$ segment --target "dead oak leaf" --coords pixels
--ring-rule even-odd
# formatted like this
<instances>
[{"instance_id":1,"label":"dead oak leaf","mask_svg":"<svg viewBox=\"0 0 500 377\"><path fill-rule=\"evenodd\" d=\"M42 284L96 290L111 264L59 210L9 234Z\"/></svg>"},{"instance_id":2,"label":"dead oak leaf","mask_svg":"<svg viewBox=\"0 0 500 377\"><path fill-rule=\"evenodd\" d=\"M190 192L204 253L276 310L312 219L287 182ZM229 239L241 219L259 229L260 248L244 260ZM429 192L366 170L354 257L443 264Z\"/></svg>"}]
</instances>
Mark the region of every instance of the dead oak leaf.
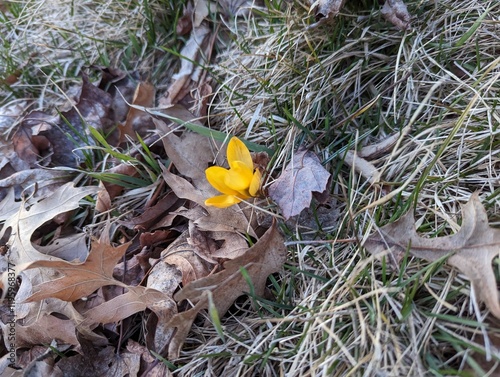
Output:
<instances>
[{"instance_id":1,"label":"dead oak leaf","mask_svg":"<svg viewBox=\"0 0 500 377\"><path fill-rule=\"evenodd\" d=\"M91 309L84 313L85 321L90 324L99 323L111 323L118 322L138 312L143 311L148 308L154 311L157 307L156 304L165 300L174 302L169 295L154 289L141 286L127 286L127 292L101 304ZM175 304L171 306L175 309Z\"/></svg>"},{"instance_id":2,"label":"dead oak leaf","mask_svg":"<svg viewBox=\"0 0 500 377\"><path fill-rule=\"evenodd\" d=\"M477 297L483 301L494 316L500 319L500 306L496 280L492 267L492 259L499 255L500 247L500 229L489 227L487 214L477 194L472 195L469 201L462 209L463 221L460 230L454 235L428 239L420 236L416 231L414 215L411 211L395 222L382 227L367 239L364 245L367 250L373 254L377 254L389 249L393 256L404 255L408 249L411 255L430 261L434 261L451 254L447 263L457 268L470 279L472 286Z\"/></svg>"},{"instance_id":3,"label":"dead oak leaf","mask_svg":"<svg viewBox=\"0 0 500 377\"><path fill-rule=\"evenodd\" d=\"M99 288L106 285L114 285L127 286L119 281L114 279L112 275L114 267L123 256L129 245L128 243L115 247L111 246L105 238L98 241L93 240L91 250L85 262L81 263L75 263L64 261L53 261L41 260L33 262L27 265L24 269L43 268L50 268L62 275L56 279L44 282L33 287L34 293L26 299L26 302L32 302L52 297L71 302L87 296Z\"/></svg>"},{"instance_id":4,"label":"dead oak leaf","mask_svg":"<svg viewBox=\"0 0 500 377\"><path fill-rule=\"evenodd\" d=\"M63 344L78 345L79 343L76 334L76 328L72 320L66 319L62 319L44 312L43 314L39 315L36 322L26 325L16 324L16 347L18 348L29 347L33 345L50 343L53 339L57 340L58 344ZM7 334L9 332L3 332Z\"/></svg>"},{"instance_id":5,"label":"dead oak leaf","mask_svg":"<svg viewBox=\"0 0 500 377\"><path fill-rule=\"evenodd\" d=\"M208 308L208 300L205 291L211 291L214 305L220 316L224 315L229 308L238 297L251 290L241 272L243 267L251 278L255 294L259 296L263 296L267 279L270 274L280 271L286 259L286 250L283 239L276 226L275 221L273 224L259 240L240 257L228 261L223 265L224 270L220 272L195 281L191 283L173 296L177 302L187 299L196 304L194 308L174 316L170 323L171 328L176 326L177 330L168 347L168 354L170 358L177 358L181 347L196 315L200 310Z\"/></svg>"},{"instance_id":6,"label":"dead oak leaf","mask_svg":"<svg viewBox=\"0 0 500 377\"><path fill-rule=\"evenodd\" d=\"M326 190L330 175L322 165L319 159L314 153L307 150L299 150L294 155L282 174L269 187L269 195L278 205L282 211L282 215L287 219L299 213L310 205L312 198L313 192L322 193Z\"/></svg>"},{"instance_id":7,"label":"dead oak leaf","mask_svg":"<svg viewBox=\"0 0 500 377\"><path fill-rule=\"evenodd\" d=\"M34 247L31 241L31 237L34 231L48 221L61 214L77 208L81 199L86 196L97 192L97 187L76 187L71 182L61 186L50 195L33 203L25 201L19 206L19 210L14 212L6 220L0 234L0 239L7 229L11 228L11 235L8 242L10 262L18 266L22 264L43 259L51 259L51 257L47 256Z\"/></svg>"}]
</instances>

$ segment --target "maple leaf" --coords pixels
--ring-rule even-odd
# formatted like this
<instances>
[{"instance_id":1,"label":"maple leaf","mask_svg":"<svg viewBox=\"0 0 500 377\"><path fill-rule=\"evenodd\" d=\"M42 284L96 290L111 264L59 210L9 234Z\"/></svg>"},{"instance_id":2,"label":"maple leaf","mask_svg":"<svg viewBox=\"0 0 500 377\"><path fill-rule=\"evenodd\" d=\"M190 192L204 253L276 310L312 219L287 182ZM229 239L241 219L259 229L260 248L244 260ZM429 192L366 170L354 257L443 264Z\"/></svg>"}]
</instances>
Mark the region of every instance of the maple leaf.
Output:
<instances>
[{"instance_id":1,"label":"maple leaf","mask_svg":"<svg viewBox=\"0 0 500 377\"><path fill-rule=\"evenodd\" d=\"M496 280L492 265L492 259L499 255L500 237L500 229L489 227L487 214L476 193L472 195L468 203L462 207L463 222L459 231L453 235L429 239L419 236L416 230L414 217L411 211L395 222L382 227L367 239L364 245L367 250L375 255L388 249L396 258L405 254L408 250L411 255L431 261L435 261L443 257L449 256L447 263L457 268L468 277L476 294L486 305L494 316L500 319L500 307Z\"/></svg>"},{"instance_id":2,"label":"maple leaf","mask_svg":"<svg viewBox=\"0 0 500 377\"><path fill-rule=\"evenodd\" d=\"M123 256L129 244L124 244L117 247L112 247L106 239L105 230L100 241L93 240L91 250L85 262L81 263L74 263L61 260L56 261L42 260L36 261L27 265L24 269L43 268L49 268L54 270L63 275L53 280L44 282L33 287L35 291L31 296L26 299L26 302L32 302L52 297L71 302L87 296L99 288L106 285L117 285L127 287L126 285L114 279L112 275L114 267Z\"/></svg>"},{"instance_id":3,"label":"maple leaf","mask_svg":"<svg viewBox=\"0 0 500 377\"><path fill-rule=\"evenodd\" d=\"M321 193L325 191L331 174L326 171L315 154L306 150L302 150L295 153L291 161L279 178L276 179L269 187L269 196L278 204L282 211L282 215L287 219L300 213L301 211L309 206L312 199L313 192Z\"/></svg>"},{"instance_id":4,"label":"maple leaf","mask_svg":"<svg viewBox=\"0 0 500 377\"><path fill-rule=\"evenodd\" d=\"M208 308L208 300L205 291L211 291L214 305L220 316L224 315L236 299L250 290L247 282L240 271L243 267L251 278L256 296L263 296L267 278L270 274L280 271L286 258L286 250L283 239L276 227L276 223L274 223L259 240L241 256L223 263L224 270L220 272L195 281L191 283L173 296L177 302L187 299L196 304L193 308L174 316L168 325L178 328L168 347L169 358L177 358L181 347L195 317L200 310Z\"/></svg>"}]
</instances>

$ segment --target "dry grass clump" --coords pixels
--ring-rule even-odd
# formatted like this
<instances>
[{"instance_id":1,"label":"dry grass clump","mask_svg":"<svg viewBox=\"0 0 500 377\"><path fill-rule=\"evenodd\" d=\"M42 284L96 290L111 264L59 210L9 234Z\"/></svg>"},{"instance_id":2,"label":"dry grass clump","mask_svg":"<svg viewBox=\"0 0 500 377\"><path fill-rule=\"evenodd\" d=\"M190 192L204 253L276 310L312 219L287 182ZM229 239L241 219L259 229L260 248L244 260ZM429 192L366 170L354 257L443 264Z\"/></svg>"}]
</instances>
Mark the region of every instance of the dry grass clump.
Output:
<instances>
[{"instance_id":1,"label":"dry grass clump","mask_svg":"<svg viewBox=\"0 0 500 377\"><path fill-rule=\"evenodd\" d=\"M172 66L166 66L165 52L161 54L164 61L158 62L154 50L160 45L170 46L178 41L172 41L172 21L177 18L182 8L182 2L172 3L168 1L116 1L112 0L100 1L67 1L40 0L36 1L12 1L5 5L5 12L0 14L0 33L3 39L0 48L0 82L16 80L15 84L6 88L2 85L0 95L2 106L14 97L24 96L36 99L36 108L43 109L59 105L67 100L67 90L78 82L82 69L93 65L114 67L126 70L137 70L147 77L155 76L155 81L172 73Z\"/></svg>"},{"instance_id":2,"label":"dry grass clump","mask_svg":"<svg viewBox=\"0 0 500 377\"><path fill-rule=\"evenodd\" d=\"M334 175L334 207L342 214L325 232L319 220L315 232L318 242L297 242L290 247L291 259L280 283L280 304L262 303L259 318L250 310L226 319L226 345L216 339L200 342L207 330L194 331L193 350L184 352L181 375L207 375L206 369L215 375L264 375L313 376L378 375L383 376L472 374L483 375L500 355L492 344L499 327L486 321L487 310L474 306L468 280L443 263L432 263L410 258L396 271L389 264L367 255L361 243L376 227L394 221L408 210L415 210L418 229L423 236L436 237L455 233L461 225L460 208L477 189L493 220L498 204L498 118L497 100L499 89L500 7L493 2L442 1L407 4L414 17L411 32L398 32L383 20L377 10L346 8L347 15L337 18L332 25L308 30L308 16L298 4L283 10L271 10L263 16L247 18L245 27L240 26L232 47L220 55L215 69L222 84L217 94L211 120L215 126L278 149L271 170L276 173L299 145L313 146ZM391 147L367 158L380 174L380 182L372 185L358 169L342 163L347 150L361 151L385 139L396 134ZM284 227L291 240L303 240L307 215ZM489 366L483 361L487 358L494 361ZM201 354L206 358L192 358Z\"/></svg>"},{"instance_id":3,"label":"dry grass clump","mask_svg":"<svg viewBox=\"0 0 500 377\"><path fill-rule=\"evenodd\" d=\"M414 18L410 32L396 31L369 1L348 5L332 24L311 29L307 6L299 2L270 2L244 19L224 20L224 26L234 33L229 44L220 37L218 61L210 69L219 83L209 117L210 126L275 149L269 171L276 176L299 145L313 148L333 175L332 200L280 225L288 240L289 260L282 275L270 278L270 288L277 294L273 299L254 297L237 302L223 321L225 341L221 340L214 328L204 327L202 318L194 328L176 365L176 376L382 376L463 375L469 369L481 376L487 369L484 359L500 360L500 353L493 345L500 326L487 322L485 309L474 306L469 282L442 261L431 264L414 258L405 258L398 270L366 253L361 243L377 227L396 220L409 209L415 211L418 229L426 238L454 234L460 227L460 206L478 189L493 221L498 207L499 119L497 105L500 86L500 8L495 1L407 1ZM181 6L170 1L145 2L95 1L62 2L44 1L18 3L8 22L0 22L0 33L6 37L1 53L3 77L22 70L11 94L2 91L0 105L9 102L16 93L29 93L43 109L65 100L64 93L85 65L106 64L151 73L154 85L168 77L175 63L157 59L154 51L162 42L151 15L164 13L171 29ZM357 162L344 164L348 150L354 150L372 164L372 172L361 171ZM368 148L392 136L394 142L377 153L364 154ZM131 206L129 195L119 202L124 213ZM369 181L369 174L380 177L378 182Z\"/></svg>"}]
</instances>

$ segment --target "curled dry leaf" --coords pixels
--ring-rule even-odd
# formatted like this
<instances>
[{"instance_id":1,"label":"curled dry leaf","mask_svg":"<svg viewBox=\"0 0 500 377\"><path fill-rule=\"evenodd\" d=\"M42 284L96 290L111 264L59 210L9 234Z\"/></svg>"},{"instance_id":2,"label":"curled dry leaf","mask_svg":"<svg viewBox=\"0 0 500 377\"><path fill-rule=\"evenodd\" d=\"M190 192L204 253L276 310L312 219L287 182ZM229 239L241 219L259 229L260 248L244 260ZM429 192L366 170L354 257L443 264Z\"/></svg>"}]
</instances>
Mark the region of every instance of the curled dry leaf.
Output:
<instances>
[{"instance_id":1,"label":"curled dry leaf","mask_svg":"<svg viewBox=\"0 0 500 377\"><path fill-rule=\"evenodd\" d=\"M462 213L463 220L460 230L454 235L429 239L419 236L416 230L414 217L411 211L395 222L381 228L367 239L364 245L367 250L376 255L388 249L397 261L409 250L411 255L431 261L450 255L447 262L458 269L470 279L476 296L483 301L494 316L500 319L500 311L499 296L494 272L492 268L492 259L499 255L500 237L500 230L489 226L486 212L477 194L473 194L467 204L463 206Z\"/></svg>"},{"instance_id":2,"label":"curled dry leaf","mask_svg":"<svg viewBox=\"0 0 500 377\"><path fill-rule=\"evenodd\" d=\"M315 154L307 150L303 150L295 153L292 159L279 178L276 179L269 187L269 196L278 204L282 211L282 215L287 219L299 213L310 205L313 196L313 192L322 193L326 190L330 175L322 165Z\"/></svg>"},{"instance_id":3,"label":"curled dry leaf","mask_svg":"<svg viewBox=\"0 0 500 377\"><path fill-rule=\"evenodd\" d=\"M19 157L32 167L40 164L45 165L77 167L84 158L83 152L79 148L93 143L93 139L89 135L87 125L106 133L115 125L110 116L110 109L112 102L110 94L93 85L86 75L82 74L82 86L78 103L68 111L61 112L61 116L52 116L39 111L33 112L25 116L19 128L13 137L14 148Z\"/></svg>"},{"instance_id":4,"label":"curled dry leaf","mask_svg":"<svg viewBox=\"0 0 500 377\"><path fill-rule=\"evenodd\" d=\"M225 262L223 271L192 282L174 296L175 300L179 302L186 299L196 304L194 308L176 315L172 319L169 325L178 328L168 347L168 358L177 358L181 347L195 317L200 310L208 308L208 301L205 291L211 291L214 304L220 316L224 315L229 308L238 297L251 290L241 272L242 267L246 270L252 281L256 296L263 296L267 278L271 274L280 271L286 258L286 250L283 239L276 226L274 221L272 225L259 240L240 257Z\"/></svg>"},{"instance_id":5,"label":"curled dry leaf","mask_svg":"<svg viewBox=\"0 0 500 377\"><path fill-rule=\"evenodd\" d=\"M344 162L348 165L356 170L372 184L380 182L381 173L378 170L372 163L361 157L354 151L350 150L345 153Z\"/></svg>"},{"instance_id":6,"label":"curled dry leaf","mask_svg":"<svg viewBox=\"0 0 500 377\"><path fill-rule=\"evenodd\" d=\"M345 0L309 0L312 6L310 11L314 11L315 17L317 21L328 19L337 15L344 4Z\"/></svg>"},{"instance_id":7,"label":"curled dry leaf","mask_svg":"<svg viewBox=\"0 0 500 377\"><path fill-rule=\"evenodd\" d=\"M24 117L21 124L12 138L14 149L20 159L26 162L31 167L36 167L38 160L48 153L51 146L51 142L45 134L56 124L60 121L59 116L51 116L40 111L34 111Z\"/></svg>"},{"instance_id":8,"label":"curled dry leaf","mask_svg":"<svg viewBox=\"0 0 500 377\"><path fill-rule=\"evenodd\" d=\"M82 86L80 96L77 104L68 111L62 113L63 118L67 120L73 127L70 128L65 121L60 123L61 129L73 136L77 141L81 139L72 128L82 135L87 135L86 125L91 126L97 130L107 132L115 123L110 119L110 109L113 102L110 94L92 84L86 74L82 74Z\"/></svg>"}]
</instances>

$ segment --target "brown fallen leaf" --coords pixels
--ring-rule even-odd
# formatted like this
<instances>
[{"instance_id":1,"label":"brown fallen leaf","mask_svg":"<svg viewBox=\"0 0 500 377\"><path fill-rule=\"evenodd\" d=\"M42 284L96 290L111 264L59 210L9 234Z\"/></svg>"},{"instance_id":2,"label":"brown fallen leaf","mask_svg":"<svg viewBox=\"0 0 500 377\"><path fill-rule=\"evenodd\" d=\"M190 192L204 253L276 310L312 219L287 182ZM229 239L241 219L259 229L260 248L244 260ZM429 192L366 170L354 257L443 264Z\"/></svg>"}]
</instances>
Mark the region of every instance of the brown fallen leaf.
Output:
<instances>
[{"instance_id":1,"label":"brown fallen leaf","mask_svg":"<svg viewBox=\"0 0 500 377\"><path fill-rule=\"evenodd\" d=\"M126 348L131 353L137 354L141 356L141 368L142 372L141 376L154 377L169 377L172 375L164 363L157 363L158 360L153 357L148 348L130 339L129 338Z\"/></svg>"},{"instance_id":2,"label":"brown fallen leaf","mask_svg":"<svg viewBox=\"0 0 500 377\"><path fill-rule=\"evenodd\" d=\"M150 115L138 108L132 106L130 107L125 121L123 125L119 125L118 128L120 132L119 141L119 145L126 140L126 136L128 136L133 140L137 140L137 134L141 135L141 137L144 137L150 129L154 128ZM150 108L154 106L155 96L155 88L152 84L145 82L140 82L136 88L132 102L132 105L138 106L146 108Z\"/></svg>"},{"instance_id":3,"label":"brown fallen leaf","mask_svg":"<svg viewBox=\"0 0 500 377\"><path fill-rule=\"evenodd\" d=\"M197 254L195 248L188 243L189 231L185 231L173 242L166 249L162 251L161 258L162 262L156 264L153 268L151 273L155 274L158 269L163 269L164 267L160 264L167 264L176 266L181 273L182 278L182 282L184 286L191 282L204 277L208 275L213 267L213 264L211 264L202 258Z\"/></svg>"},{"instance_id":4,"label":"brown fallen leaf","mask_svg":"<svg viewBox=\"0 0 500 377\"><path fill-rule=\"evenodd\" d=\"M178 19L176 27L176 31L177 35L182 36L187 34L192 31L193 25L193 21L194 7L192 3L188 2L184 7L183 15Z\"/></svg>"},{"instance_id":5,"label":"brown fallen leaf","mask_svg":"<svg viewBox=\"0 0 500 377\"><path fill-rule=\"evenodd\" d=\"M99 288L106 285L118 285L128 288L128 286L113 278L113 270L118 261L122 258L129 245L128 243L115 247L110 245L105 231L99 241L93 240L91 250L85 262L81 263L74 263L60 260L56 261L44 260L35 261L26 265L25 269L42 268L47 268L55 270L60 276L54 280L47 281L33 287L35 290L33 294L24 301L28 302L32 302L52 297L71 302L87 296Z\"/></svg>"},{"instance_id":6,"label":"brown fallen leaf","mask_svg":"<svg viewBox=\"0 0 500 377\"><path fill-rule=\"evenodd\" d=\"M60 122L59 116L52 116L40 111L34 111L24 117L18 129L12 138L14 149L20 159L28 163L30 167L36 167L40 158L47 156L48 153L53 152L51 149L51 143L45 134L53 127L51 126Z\"/></svg>"},{"instance_id":7,"label":"brown fallen leaf","mask_svg":"<svg viewBox=\"0 0 500 377\"><path fill-rule=\"evenodd\" d=\"M122 377L129 375L130 371L127 373L114 375L109 373L114 370L115 363L119 362L120 356L115 353L114 347L110 346L100 349L96 348L91 344L86 344L83 341L80 353L70 357L65 357L58 361L57 365L62 371L64 376L88 376L103 377L107 376L118 377ZM130 376L134 376L133 372Z\"/></svg>"},{"instance_id":8,"label":"brown fallen leaf","mask_svg":"<svg viewBox=\"0 0 500 377\"><path fill-rule=\"evenodd\" d=\"M263 296L267 279L270 274L280 271L286 259L286 250L283 239L276 226L276 221L266 232L246 253L239 257L224 263L224 270L220 272L195 281L189 284L174 296L177 302L188 300L196 305L193 309L175 315L169 325L178 328L168 347L168 358L178 358L180 349L185 339L193 321L199 311L208 308L208 300L205 292L210 291L212 295L214 304L220 316L223 316L238 297L251 290L241 272L241 268L245 268L252 280L254 291L257 296Z\"/></svg>"},{"instance_id":9,"label":"brown fallen leaf","mask_svg":"<svg viewBox=\"0 0 500 377\"><path fill-rule=\"evenodd\" d=\"M60 344L78 345L79 343L76 334L76 328L72 320L59 318L45 312L40 314L36 322L26 326L19 324L16 325L16 348L29 347L38 344L48 344L54 339Z\"/></svg>"},{"instance_id":10,"label":"brown fallen leaf","mask_svg":"<svg viewBox=\"0 0 500 377\"><path fill-rule=\"evenodd\" d=\"M313 192L322 193L326 190L330 175L322 165L317 156L312 152L305 150L299 150L294 155L282 174L268 187L269 195L278 205L281 208L283 217L286 219L298 214L310 205L312 198Z\"/></svg>"},{"instance_id":11,"label":"brown fallen leaf","mask_svg":"<svg viewBox=\"0 0 500 377\"><path fill-rule=\"evenodd\" d=\"M154 289L141 286L127 286L127 292L101 304L91 309L84 313L85 322L89 324L104 323L114 323L130 316L135 313L142 311L148 308L154 311L158 302L167 301L173 302L169 295Z\"/></svg>"},{"instance_id":12,"label":"brown fallen leaf","mask_svg":"<svg viewBox=\"0 0 500 377\"><path fill-rule=\"evenodd\" d=\"M156 224L159 217L164 215L170 211L174 205L179 201L178 197L172 192L170 192L158 200L155 204L148 208L146 208L142 214L136 217L122 223L124 225L130 228L134 228L138 230L154 230Z\"/></svg>"},{"instance_id":13,"label":"brown fallen leaf","mask_svg":"<svg viewBox=\"0 0 500 377\"><path fill-rule=\"evenodd\" d=\"M86 127L90 126L105 133L111 130L115 123L108 117L111 104L111 96L91 83L86 75L82 74L82 84L81 93L77 104L68 111L60 113L60 116L51 116L39 111L33 112L25 117L20 127L13 138L15 149L19 156L32 166L37 163L41 164L40 159L43 159L43 165L62 166L77 167L84 158L84 153L78 148L94 144Z\"/></svg>"},{"instance_id":14,"label":"brown fallen leaf","mask_svg":"<svg viewBox=\"0 0 500 377\"><path fill-rule=\"evenodd\" d=\"M91 66L91 68L97 68L101 73L101 79L99 83L98 88L108 93L111 97L111 103L109 111L109 118L116 124L125 120L130 108L130 104L133 100L134 94L137 88L137 84L140 80L140 75L137 71L127 72L116 68Z\"/></svg>"},{"instance_id":15,"label":"brown fallen leaf","mask_svg":"<svg viewBox=\"0 0 500 377\"><path fill-rule=\"evenodd\" d=\"M9 228L13 230L8 242L10 253L10 262L19 266L24 263L28 263L42 259L57 259L41 253L31 242L31 237L35 230L58 215L65 212L78 208L80 200L85 196L97 193L97 187L88 186L86 187L76 187L71 182L61 186L49 196L33 202L25 200L11 216L7 218L0 233L0 239Z\"/></svg>"},{"instance_id":16,"label":"brown fallen leaf","mask_svg":"<svg viewBox=\"0 0 500 377\"><path fill-rule=\"evenodd\" d=\"M86 127L90 126L100 131L107 133L114 126L114 122L110 119L110 110L112 103L111 95L98 87L91 83L87 75L82 73L82 86L80 95L77 104L68 111L61 113L62 117L69 122L76 131L83 135L87 135ZM73 136L77 141L81 138L68 126L66 122L60 122L61 129Z\"/></svg>"},{"instance_id":17,"label":"brown fallen leaf","mask_svg":"<svg viewBox=\"0 0 500 377\"><path fill-rule=\"evenodd\" d=\"M203 200L209 195L213 193L213 189L206 179L205 171L209 164L214 162L218 165L222 165L221 159L215 159L215 148L211 143L210 139L199 134L191 132L184 132L182 136L176 136L173 132L172 127L162 120L157 119L153 119L157 130L163 135L162 139L163 145L167 154L181 175L190 179L194 187L199 190L201 195L205 196ZM193 114L181 106L177 105L164 110L167 116L187 122L202 126L201 122L195 118Z\"/></svg>"},{"instance_id":18,"label":"brown fallen leaf","mask_svg":"<svg viewBox=\"0 0 500 377\"><path fill-rule=\"evenodd\" d=\"M316 20L318 21L322 20L322 22L328 19L337 15L344 4L345 0L309 0L312 6L310 11L314 11Z\"/></svg>"},{"instance_id":19,"label":"brown fallen leaf","mask_svg":"<svg viewBox=\"0 0 500 377\"><path fill-rule=\"evenodd\" d=\"M477 193L471 196L469 201L462 209L462 225L459 231L454 235L427 239L418 235L415 226L415 221L412 210L395 222L382 227L367 239L364 245L367 250L373 254L378 254L388 249L397 260L409 250L411 255L431 261L450 255L447 261L450 265L457 268L470 279L476 297L483 301L494 316L500 318L499 294L497 288L497 284L492 266L492 259L499 256L500 236L500 229L493 228L488 225L487 213L480 201L479 197Z\"/></svg>"},{"instance_id":20,"label":"brown fallen leaf","mask_svg":"<svg viewBox=\"0 0 500 377\"><path fill-rule=\"evenodd\" d=\"M58 238L46 246L37 246L37 250L46 255L56 257L68 261L78 261L83 262L88 256L87 236L83 233L77 233L63 238Z\"/></svg>"},{"instance_id":21,"label":"brown fallen leaf","mask_svg":"<svg viewBox=\"0 0 500 377\"><path fill-rule=\"evenodd\" d=\"M178 313L176 302L170 298L179 287L182 280L182 273L176 266L168 264L163 261L159 261L152 269L148 277L147 286L153 288L166 294L170 299L157 301L152 309L157 317L149 316L145 327L149 329L146 340L148 347L158 351L164 344L168 342L172 334L173 329L167 325L174 315Z\"/></svg>"}]
</instances>

